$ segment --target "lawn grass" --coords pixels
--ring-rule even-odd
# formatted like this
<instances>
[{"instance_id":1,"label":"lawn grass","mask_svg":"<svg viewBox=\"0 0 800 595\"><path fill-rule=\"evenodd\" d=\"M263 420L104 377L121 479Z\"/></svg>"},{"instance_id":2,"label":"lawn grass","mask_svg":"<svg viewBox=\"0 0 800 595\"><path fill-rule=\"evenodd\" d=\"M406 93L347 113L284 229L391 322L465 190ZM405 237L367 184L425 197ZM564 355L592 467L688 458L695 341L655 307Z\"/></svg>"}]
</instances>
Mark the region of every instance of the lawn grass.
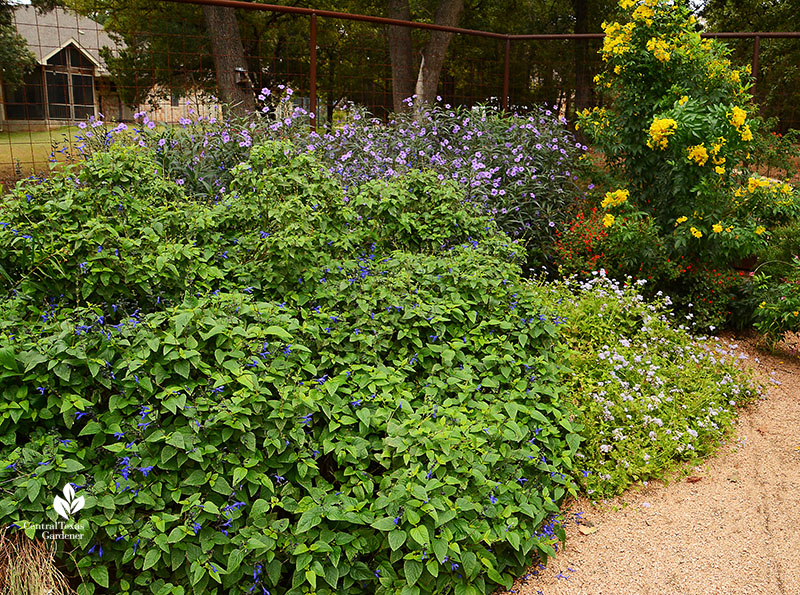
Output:
<instances>
[{"instance_id":1,"label":"lawn grass","mask_svg":"<svg viewBox=\"0 0 800 595\"><path fill-rule=\"evenodd\" d=\"M48 169L50 156L53 149L53 143L57 144L58 148L69 147L70 141L74 142L74 136L78 130L76 126L67 126L49 130L39 131L0 132L0 182L8 182L38 172ZM64 161L67 157L62 153L56 153L57 161Z\"/></svg>"}]
</instances>

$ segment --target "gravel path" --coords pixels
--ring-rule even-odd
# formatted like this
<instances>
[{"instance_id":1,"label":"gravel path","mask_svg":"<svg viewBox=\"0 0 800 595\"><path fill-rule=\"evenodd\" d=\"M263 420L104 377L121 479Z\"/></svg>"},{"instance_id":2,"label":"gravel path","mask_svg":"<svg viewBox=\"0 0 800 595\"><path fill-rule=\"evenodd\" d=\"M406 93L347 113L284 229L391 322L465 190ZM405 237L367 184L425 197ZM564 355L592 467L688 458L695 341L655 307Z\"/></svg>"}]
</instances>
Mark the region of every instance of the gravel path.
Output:
<instances>
[{"instance_id":1,"label":"gravel path","mask_svg":"<svg viewBox=\"0 0 800 595\"><path fill-rule=\"evenodd\" d=\"M741 412L736 432L717 455L667 485L657 481L595 506L584 498L571 503L566 546L547 568L535 568L509 592L518 595L607 595L670 594L693 595L800 594L800 355L800 339L796 337L778 357L755 350L752 339L744 338L737 342L769 389L766 399Z\"/></svg>"}]
</instances>

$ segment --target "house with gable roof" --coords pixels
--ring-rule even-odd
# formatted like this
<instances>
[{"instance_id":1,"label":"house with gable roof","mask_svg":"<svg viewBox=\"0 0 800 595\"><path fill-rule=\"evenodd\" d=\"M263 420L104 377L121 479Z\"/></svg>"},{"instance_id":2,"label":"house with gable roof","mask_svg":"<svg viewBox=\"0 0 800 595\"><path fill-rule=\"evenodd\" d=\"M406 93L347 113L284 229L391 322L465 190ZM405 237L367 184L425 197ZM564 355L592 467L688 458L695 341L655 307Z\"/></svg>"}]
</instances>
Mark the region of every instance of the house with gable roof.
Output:
<instances>
[{"instance_id":1,"label":"house with gable roof","mask_svg":"<svg viewBox=\"0 0 800 595\"><path fill-rule=\"evenodd\" d=\"M187 102L174 94L166 101L160 98L166 93L152 92L150 98L140 106L129 106L122 102L114 81L102 56L104 47L113 52L120 47L96 21L60 7L42 14L30 5L16 7L14 11L14 23L18 33L23 37L37 61L36 69L26 76L22 86L12 90L0 81L0 130L44 130L76 123L93 116L109 121L131 121L137 111L145 111L152 120L158 122L177 122L193 113ZM206 105L202 112L216 112L219 106Z\"/></svg>"}]
</instances>

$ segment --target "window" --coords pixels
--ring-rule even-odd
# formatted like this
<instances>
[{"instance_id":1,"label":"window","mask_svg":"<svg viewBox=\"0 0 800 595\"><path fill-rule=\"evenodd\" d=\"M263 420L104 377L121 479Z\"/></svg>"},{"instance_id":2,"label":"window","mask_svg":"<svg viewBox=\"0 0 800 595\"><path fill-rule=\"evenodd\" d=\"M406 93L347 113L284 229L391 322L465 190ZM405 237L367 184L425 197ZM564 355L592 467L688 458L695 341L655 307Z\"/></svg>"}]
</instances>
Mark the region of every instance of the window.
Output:
<instances>
[{"instance_id":1,"label":"window","mask_svg":"<svg viewBox=\"0 0 800 595\"><path fill-rule=\"evenodd\" d=\"M37 69L25 77L22 85L12 92L6 86L4 90L6 117L10 120L44 120L44 107L41 69Z\"/></svg>"},{"instance_id":2,"label":"window","mask_svg":"<svg viewBox=\"0 0 800 595\"><path fill-rule=\"evenodd\" d=\"M78 120L83 120L95 114L94 97L94 64L73 45L69 45L48 59L45 68L45 78L47 102L47 111L49 119Z\"/></svg>"}]
</instances>

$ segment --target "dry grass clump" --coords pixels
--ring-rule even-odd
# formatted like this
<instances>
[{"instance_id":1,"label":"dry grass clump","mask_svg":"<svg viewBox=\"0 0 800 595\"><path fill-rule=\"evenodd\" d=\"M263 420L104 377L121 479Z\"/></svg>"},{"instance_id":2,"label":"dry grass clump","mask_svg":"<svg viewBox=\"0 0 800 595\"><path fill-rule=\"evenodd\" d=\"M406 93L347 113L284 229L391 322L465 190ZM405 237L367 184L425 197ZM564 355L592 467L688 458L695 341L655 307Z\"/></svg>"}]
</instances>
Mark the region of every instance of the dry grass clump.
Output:
<instances>
[{"instance_id":1,"label":"dry grass clump","mask_svg":"<svg viewBox=\"0 0 800 595\"><path fill-rule=\"evenodd\" d=\"M51 544L38 540L33 540L20 533L7 534L4 529L0 534L0 592L4 595L74 595L73 590L61 571L57 568L54 555L54 548Z\"/></svg>"}]
</instances>

